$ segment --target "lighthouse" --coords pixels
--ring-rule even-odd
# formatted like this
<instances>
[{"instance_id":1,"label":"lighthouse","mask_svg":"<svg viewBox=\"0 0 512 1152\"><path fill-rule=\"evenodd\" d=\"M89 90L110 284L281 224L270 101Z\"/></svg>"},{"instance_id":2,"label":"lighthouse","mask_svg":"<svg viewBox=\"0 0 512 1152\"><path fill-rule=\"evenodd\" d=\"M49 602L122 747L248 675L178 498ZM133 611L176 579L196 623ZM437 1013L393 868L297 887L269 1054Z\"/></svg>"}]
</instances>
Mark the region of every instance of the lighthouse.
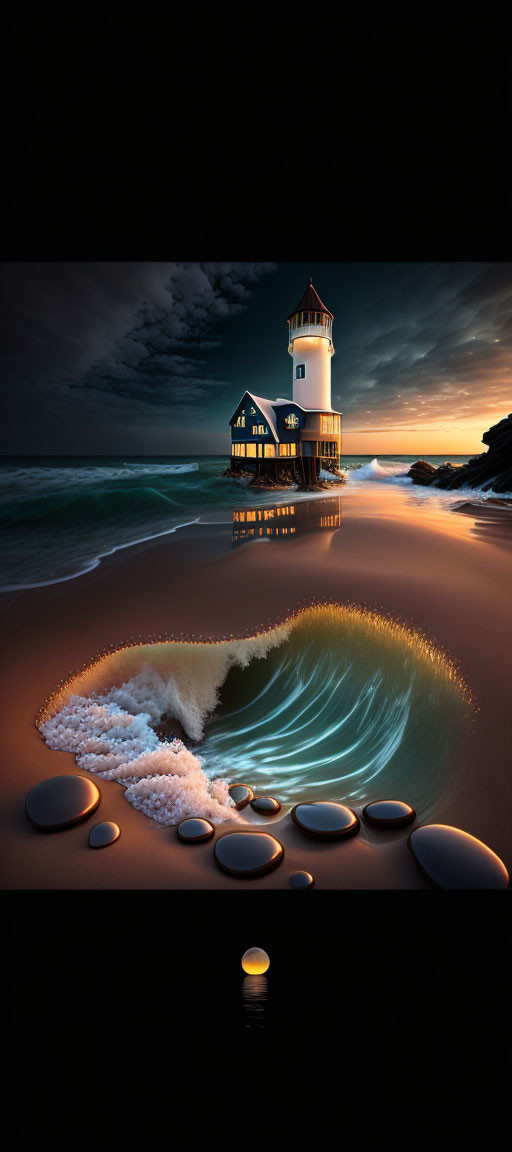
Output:
<instances>
[{"instance_id":1,"label":"lighthouse","mask_svg":"<svg viewBox=\"0 0 512 1152\"><path fill-rule=\"evenodd\" d=\"M310 277L309 284L295 309L288 317L288 350L293 362L292 398L271 400L246 391L230 420L231 434L231 470L233 474L253 473L253 483L264 485L296 483L308 486L317 484L323 472L339 472L341 453L341 428L342 414L333 410L331 403L331 358L334 353L333 338L333 315L320 299Z\"/></svg>"},{"instance_id":2,"label":"lighthouse","mask_svg":"<svg viewBox=\"0 0 512 1152\"><path fill-rule=\"evenodd\" d=\"M289 335L289 343L288 350L293 359L293 400L306 409L331 411L331 358L334 352L332 337L333 314L326 308L317 293L310 278L309 286L296 308L288 317Z\"/></svg>"}]
</instances>

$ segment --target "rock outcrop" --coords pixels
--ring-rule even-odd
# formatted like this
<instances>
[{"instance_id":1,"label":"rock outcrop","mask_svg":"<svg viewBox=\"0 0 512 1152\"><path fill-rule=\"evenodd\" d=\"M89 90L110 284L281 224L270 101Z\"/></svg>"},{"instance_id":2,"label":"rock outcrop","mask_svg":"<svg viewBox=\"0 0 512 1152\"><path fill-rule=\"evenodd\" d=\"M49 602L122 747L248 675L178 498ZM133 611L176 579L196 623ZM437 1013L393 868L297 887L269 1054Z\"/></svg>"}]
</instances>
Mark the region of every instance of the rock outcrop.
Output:
<instances>
[{"instance_id":1,"label":"rock outcrop","mask_svg":"<svg viewBox=\"0 0 512 1152\"><path fill-rule=\"evenodd\" d=\"M454 490L464 487L499 493L512 492L512 413L485 432L481 441L488 446L488 450L460 467L447 461L437 469L424 460L418 460L411 467L407 475L417 484L428 485L449 490Z\"/></svg>"},{"instance_id":2,"label":"rock outcrop","mask_svg":"<svg viewBox=\"0 0 512 1152\"><path fill-rule=\"evenodd\" d=\"M430 484L436 475L437 469L430 463L422 459L420 459L413 464L407 474L408 477L412 479L414 483L425 485Z\"/></svg>"}]
</instances>

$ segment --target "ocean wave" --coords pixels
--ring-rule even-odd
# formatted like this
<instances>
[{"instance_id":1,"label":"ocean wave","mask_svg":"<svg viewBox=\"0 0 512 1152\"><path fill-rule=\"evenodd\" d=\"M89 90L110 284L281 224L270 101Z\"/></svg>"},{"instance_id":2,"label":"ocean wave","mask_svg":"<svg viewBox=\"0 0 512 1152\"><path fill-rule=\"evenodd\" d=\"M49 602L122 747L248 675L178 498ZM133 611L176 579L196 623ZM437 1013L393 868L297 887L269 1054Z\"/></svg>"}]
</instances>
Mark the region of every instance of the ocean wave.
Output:
<instances>
[{"instance_id":1,"label":"ocean wave","mask_svg":"<svg viewBox=\"0 0 512 1152\"><path fill-rule=\"evenodd\" d=\"M64 488L100 485L121 481L129 481L154 476L155 478L176 477L198 471L200 465L196 462L165 464L128 462L119 466L97 464L70 466L55 466L33 465L29 467L17 466L3 466L1 472L2 489L6 492L40 494L42 490L60 490Z\"/></svg>"},{"instance_id":2,"label":"ocean wave","mask_svg":"<svg viewBox=\"0 0 512 1152\"><path fill-rule=\"evenodd\" d=\"M398 478L405 478L410 468L410 464L406 463L390 461L383 464L379 463L378 459L375 458L371 461L361 465L356 465L348 468L347 475L349 482L378 481L391 482Z\"/></svg>"},{"instance_id":3,"label":"ocean wave","mask_svg":"<svg viewBox=\"0 0 512 1152\"><path fill-rule=\"evenodd\" d=\"M57 691L43 709L37 724L50 747L73 752L80 767L124 784L126 799L162 823L171 823L184 814L207 815L216 822L233 817L225 805L229 780L245 780L260 794L273 793L285 804L307 799L331 798L356 803L380 795L404 795L423 816L449 783L454 750L468 712L468 692L450 661L423 637L394 622L360 609L329 605L309 609L263 634L245 639L207 643L173 641L135 645L104 656ZM154 729L165 715L180 723L188 739L197 742L192 753L179 740L163 745Z\"/></svg>"},{"instance_id":4,"label":"ocean wave","mask_svg":"<svg viewBox=\"0 0 512 1152\"><path fill-rule=\"evenodd\" d=\"M67 526L74 527L79 524L85 529L89 520L96 525L100 522L115 521L128 514L134 521L137 516L147 516L168 506L180 507L179 503L166 493L150 487L138 487L127 490L111 489L90 490L85 492L64 491L43 495L33 496L27 500L19 500L0 507L0 525L8 527L27 527L33 525L41 527L47 524L58 524L61 530L66 530Z\"/></svg>"}]
</instances>

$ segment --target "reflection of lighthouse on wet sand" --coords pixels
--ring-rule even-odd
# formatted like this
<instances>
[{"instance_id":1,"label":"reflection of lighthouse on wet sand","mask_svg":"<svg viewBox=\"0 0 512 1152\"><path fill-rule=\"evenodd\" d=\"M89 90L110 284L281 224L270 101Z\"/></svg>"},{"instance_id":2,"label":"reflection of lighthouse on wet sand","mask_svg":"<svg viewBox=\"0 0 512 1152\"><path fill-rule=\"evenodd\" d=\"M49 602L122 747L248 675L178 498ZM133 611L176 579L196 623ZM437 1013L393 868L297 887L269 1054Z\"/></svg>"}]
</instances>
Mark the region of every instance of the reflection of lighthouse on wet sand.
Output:
<instances>
[{"instance_id":1,"label":"reflection of lighthouse on wet sand","mask_svg":"<svg viewBox=\"0 0 512 1152\"><path fill-rule=\"evenodd\" d=\"M262 538L286 540L307 532L329 530L334 531L341 527L341 497L337 495L330 497L323 497L318 500L297 501L279 505L266 504L249 508L234 508L232 516L232 542L236 544L253 539Z\"/></svg>"}]
</instances>

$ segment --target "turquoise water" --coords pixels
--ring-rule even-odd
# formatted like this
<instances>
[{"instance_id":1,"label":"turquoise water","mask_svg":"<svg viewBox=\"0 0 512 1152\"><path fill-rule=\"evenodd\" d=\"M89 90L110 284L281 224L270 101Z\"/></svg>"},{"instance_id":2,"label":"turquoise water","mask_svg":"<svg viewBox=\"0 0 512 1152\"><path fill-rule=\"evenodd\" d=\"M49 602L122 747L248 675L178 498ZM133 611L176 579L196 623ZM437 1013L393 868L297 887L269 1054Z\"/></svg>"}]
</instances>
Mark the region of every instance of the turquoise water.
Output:
<instances>
[{"instance_id":1,"label":"turquoise water","mask_svg":"<svg viewBox=\"0 0 512 1152\"><path fill-rule=\"evenodd\" d=\"M221 706L206 726L205 738L193 751L203 759L208 776L227 776L236 781L249 783L258 795L275 795L283 803L328 799L359 804L376 797L405 796L423 819L439 797L449 789L455 745L461 738L470 711L459 684L448 676L442 661L426 659L422 642L409 644L400 630L388 631L362 615L327 609L304 614L287 639L261 659L253 660L246 669L232 668L221 690Z\"/></svg>"},{"instance_id":2,"label":"turquoise water","mask_svg":"<svg viewBox=\"0 0 512 1152\"><path fill-rule=\"evenodd\" d=\"M29 587L71 578L96 566L102 557L138 541L159 536L208 517L215 511L254 504L256 495L239 482L223 476L228 457L127 457L0 457L0 588ZM371 456L347 456L342 460L352 482L404 483L404 473L417 456L380 456L376 467ZM290 493L258 493L257 503L287 503ZM442 463L446 457L426 456L434 464ZM452 458L463 463L470 457L460 456Z\"/></svg>"}]
</instances>

